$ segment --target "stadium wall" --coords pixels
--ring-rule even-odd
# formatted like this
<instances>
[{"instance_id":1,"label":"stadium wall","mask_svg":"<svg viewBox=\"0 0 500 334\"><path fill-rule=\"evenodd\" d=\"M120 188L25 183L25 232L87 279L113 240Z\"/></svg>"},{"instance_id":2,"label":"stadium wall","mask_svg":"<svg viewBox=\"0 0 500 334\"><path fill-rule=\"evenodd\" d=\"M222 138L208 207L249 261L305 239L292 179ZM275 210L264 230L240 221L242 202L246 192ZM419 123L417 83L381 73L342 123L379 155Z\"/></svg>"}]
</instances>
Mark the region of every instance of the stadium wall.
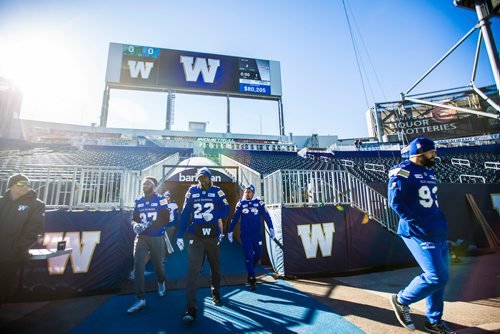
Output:
<instances>
[{"instance_id":1,"label":"stadium wall","mask_svg":"<svg viewBox=\"0 0 500 334\"><path fill-rule=\"evenodd\" d=\"M465 196L467 194L472 194L480 210L499 239L500 237L500 218L497 210L493 207L492 194L500 194L500 184L439 184L439 205L447 217L449 228L449 239L454 241L461 239L469 243L475 244L479 248L484 248L488 247L486 236L479 223L474 217L473 212ZM386 196L387 196L387 185L383 183L373 183L369 185Z\"/></svg>"},{"instance_id":2,"label":"stadium wall","mask_svg":"<svg viewBox=\"0 0 500 334\"><path fill-rule=\"evenodd\" d=\"M327 205L322 207L314 208L290 208L276 207L269 210L272 217L276 232L276 241L271 241L266 234L266 243L271 264L277 273L284 276L304 276L343 273L371 268L412 264L414 260L399 237L379 225L376 221L369 219L364 213L357 209L346 205L340 206Z\"/></svg>"}]
</instances>

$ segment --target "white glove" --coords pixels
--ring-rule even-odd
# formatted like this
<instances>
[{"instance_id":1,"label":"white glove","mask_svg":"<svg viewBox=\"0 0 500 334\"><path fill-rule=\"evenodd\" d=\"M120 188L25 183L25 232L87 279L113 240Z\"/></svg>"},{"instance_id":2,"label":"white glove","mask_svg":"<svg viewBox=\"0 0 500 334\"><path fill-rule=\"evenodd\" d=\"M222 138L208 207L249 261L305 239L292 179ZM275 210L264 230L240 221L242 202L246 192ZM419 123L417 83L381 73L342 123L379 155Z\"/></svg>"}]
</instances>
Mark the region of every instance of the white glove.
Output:
<instances>
[{"instance_id":1,"label":"white glove","mask_svg":"<svg viewBox=\"0 0 500 334\"><path fill-rule=\"evenodd\" d=\"M141 234L146 228L146 226L145 225L140 223L135 223L133 227L133 231L137 234Z\"/></svg>"},{"instance_id":2,"label":"white glove","mask_svg":"<svg viewBox=\"0 0 500 334\"><path fill-rule=\"evenodd\" d=\"M272 229L269 229L270 234L270 238L273 239L275 238L275 234L274 229L270 228Z\"/></svg>"},{"instance_id":3,"label":"white glove","mask_svg":"<svg viewBox=\"0 0 500 334\"><path fill-rule=\"evenodd\" d=\"M212 214L208 212L202 214L203 219L207 222L209 222L213 220L213 214Z\"/></svg>"},{"instance_id":4,"label":"white glove","mask_svg":"<svg viewBox=\"0 0 500 334\"><path fill-rule=\"evenodd\" d=\"M177 245L180 251L182 251L184 247L184 242L182 238L178 238L177 241Z\"/></svg>"},{"instance_id":5,"label":"white glove","mask_svg":"<svg viewBox=\"0 0 500 334\"><path fill-rule=\"evenodd\" d=\"M228 235L228 239L232 244L233 240L233 232L229 232Z\"/></svg>"}]
</instances>

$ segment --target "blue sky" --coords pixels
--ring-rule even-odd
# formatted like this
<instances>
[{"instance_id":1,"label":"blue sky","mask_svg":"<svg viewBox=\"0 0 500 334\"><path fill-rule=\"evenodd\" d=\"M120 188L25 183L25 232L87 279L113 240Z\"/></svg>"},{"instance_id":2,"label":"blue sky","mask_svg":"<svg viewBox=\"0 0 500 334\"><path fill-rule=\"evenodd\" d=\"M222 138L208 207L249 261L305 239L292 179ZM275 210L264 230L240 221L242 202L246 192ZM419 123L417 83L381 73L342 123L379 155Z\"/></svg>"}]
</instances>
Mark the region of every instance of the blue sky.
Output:
<instances>
[{"instance_id":1,"label":"blue sky","mask_svg":"<svg viewBox=\"0 0 500 334\"><path fill-rule=\"evenodd\" d=\"M284 1L256 0L249 2L236 0L190 1L147 0L141 1L98 1L0 0L0 76L15 79L25 92L21 118L89 125L99 121L109 42L113 42L280 61L282 78L285 131L298 135L337 135L341 138L368 136L365 113L372 103L399 99L399 93L406 90L477 22L476 12L455 7L452 0L383 0L379 1L345 0L366 74L364 78L367 93L365 97L341 0ZM164 93L112 90L108 126L132 128L163 129L167 99ZM177 94L174 130L187 130L189 121L207 121L207 131L225 132L226 98ZM232 98L231 103L232 116L231 129L234 133L278 134L277 102ZM466 85L470 79L477 40L476 32L413 92L425 92ZM495 83L483 45L476 82L481 86ZM499 18L494 18L492 28L497 44L500 39ZM374 75L370 61L378 77Z\"/></svg>"}]
</instances>

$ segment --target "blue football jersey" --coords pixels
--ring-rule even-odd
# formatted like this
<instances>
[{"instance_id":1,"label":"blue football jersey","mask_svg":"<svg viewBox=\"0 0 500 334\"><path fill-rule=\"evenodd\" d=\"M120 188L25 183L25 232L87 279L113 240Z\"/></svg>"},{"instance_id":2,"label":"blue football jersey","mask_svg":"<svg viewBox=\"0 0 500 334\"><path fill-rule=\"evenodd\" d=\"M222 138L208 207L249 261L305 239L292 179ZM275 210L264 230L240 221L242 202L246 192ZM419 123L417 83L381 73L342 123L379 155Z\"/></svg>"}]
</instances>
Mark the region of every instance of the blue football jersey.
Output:
<instances>
[{"instance_id":1,"label":"blue football jersey","mask_svg":"<svg viewBox=\"0 0 500 334\"><path fill-rule=\"evenodd\" d=\"M186 193L184 205L181 214L178 235L181 239L187 227L189 232L195 234L197 229L201 226L207 226L214 225L206 228L214 228L218 235L221 231L218 231L218 218L225 218L229 213L230 208L224 193L218 186L211 186L208 190L204 190L198 185L192 185ZM213 219L207 222L203 217L204 213L209 213L213 215Z\"/></svg>"},{"instance_id":2,"label":"blue football jersey","mask_svg":"<svg viewBox=\"0 0 500 334\"><path fill-rule=\"evenodd\" d=\"M262 222L261 218L263 218L270 229L273 229L272 221L263 201L254 196L254 198L250 200L242 199L237 203L235 212L232 218L228 232L232 232L241 218L241 225L240 229L242 237L247 236L252 236L261 237L261 226Z\"/></svg>"},{"instance_id":3,"label":"blue football jersey","mask_svg":"<svg viewBox=\"0 0 500 334\"><path fill-rule=\"evenodd\" d=\"M154 193L148 201L143 195L137 199L135 201L134 215L138 214L140 219L140 223L146 224L148 226L145 231L141 233L141 235L152 236L160 236L164 234L165 230L165 225L159 228L155 228L150 225L159 218L159 214L162 209L168 210L168 204L165 198L161 195Z\"/></svg>"},{"instance_id":4,"label":"blue football jersey","mask_svg":"<svg viewBox=\"0 0 500 334\"><path fill-rule=\"evenodd\" d=\"M437 196L437 181L433 170L429 168L415 164L409 160L407 160L389 170L388 194L389 204L400 217L397 234L406 237L413 236L425 239L430 239L436 241L447 239L448 229L446 218L440 209Z\"/></svg>"}]
</instances>

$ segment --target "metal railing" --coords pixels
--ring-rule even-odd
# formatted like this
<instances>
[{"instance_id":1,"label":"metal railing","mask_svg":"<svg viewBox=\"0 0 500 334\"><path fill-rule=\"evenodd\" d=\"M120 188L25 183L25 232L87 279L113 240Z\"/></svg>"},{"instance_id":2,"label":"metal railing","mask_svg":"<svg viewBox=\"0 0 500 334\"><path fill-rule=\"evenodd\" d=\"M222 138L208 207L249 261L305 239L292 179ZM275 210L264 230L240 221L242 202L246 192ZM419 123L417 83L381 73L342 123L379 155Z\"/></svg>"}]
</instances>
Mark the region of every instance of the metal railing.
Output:
<instances>
[{"instance_id":1,"label":"metal railing","mask_svg":"<svg viewBox=\"0 0 500 334\"><path fill-rule=\"evenodd\" d=\"M477 175L475 175L461 174L460 176L459 174L459 179L460 183L478 183L478 181L481 181L481 183L486 183L486 181L485 177Z\"/></svg>"},{"instance_id":2,"label":"metal railing","mask_svg":"<svg viewBox=\"0 0 500 334\"><path fill-rule=\"evenodd\" d=\"M366 213L368 217L378 222L392 232L396 232L399 218L389 206L387 198L351 174L345 171L322 171L300 170L279 170L264 177L264 186L266 197L266 205L279 205L287 207L319 206L345 204L353 206Z\"/></svg>"},{"instance_id":3,"label":"metal railing","mask_svg":"<svg viewBox=\"0 0 500 334\"><path fill-rule=\"evenodd\" d=\"M456 165L461 166L471 167L470 162L468 159L466 159L452 158L451 161L452 165Z\"/></svg>"},{"instance_id":4,"label":"metal railing","mask_svg":"<svg viewBox=\"0 0 500 334\"><path fill-rule=\"evenodd\" d=\"M231 166L240 167L237 169L239 175L234 175L234 171L230 169L227 169L227 172L238 179L241 184L245 185L252 184L255 186L257 195L260 197L264 198L264 195L262 191L261 178L261 174L246 166L220 153L220 164L224 166Z\"/></svg>"},{"instance_id":5,"label":"metal railing","mask_svg":"<svg viewBox=\"0 0 500 334\"><path fill-rule=\"evenodd\" d=\"M488 161L484 162L484 168L487 169L492 169L499 170L500 168L500 162L499 162Z\"/></svg>"},{"instance_id":6,"label":"metal railing","mask_svg":"<svg viewBox=\"0 0 500 334\"><path fill-rule=\"evenodd\" d=\"M369 171L380 172L385 173L385 166L380 164L370 163L364 163L364 169Z\"/></svg>"},{"instance_id":7,"label":"metal railing","mask_svg":"<svg viewBox=\"0 0 500 334\"><path fill-rule=\"evenodd\" d=\"M59 208L72 210L77 209L110 209L133 208L135 199L140 191L141 180L138 173L120 168L99 166L88 166L84 167L63 165L57 166L33 165L26 165L16 170L12 170L10 175L20 172L26 174L31 179L31 187L45 204L47 208ZM3 176L0 180L0 192L3 193L7 190L8 178Z\"/></svg>"}]
</instances>

